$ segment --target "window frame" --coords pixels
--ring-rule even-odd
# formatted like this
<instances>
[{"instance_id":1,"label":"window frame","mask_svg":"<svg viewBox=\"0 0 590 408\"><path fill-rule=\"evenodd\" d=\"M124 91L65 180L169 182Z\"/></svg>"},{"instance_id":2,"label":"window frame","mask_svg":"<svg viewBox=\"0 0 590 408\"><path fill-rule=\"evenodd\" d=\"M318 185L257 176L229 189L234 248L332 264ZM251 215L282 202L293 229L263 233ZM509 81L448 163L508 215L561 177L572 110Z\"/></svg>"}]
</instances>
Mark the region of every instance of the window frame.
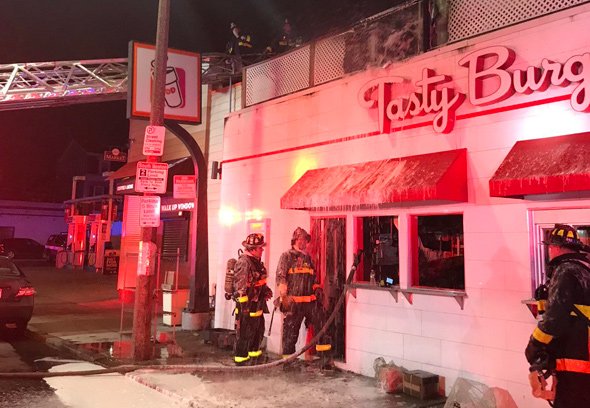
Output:
<instances>
[{"instance_id":1,"label":"window frame","mask_svg":"<svg viewBox=\"0 0 590 408\"><path fill-rule=\"evenodd\" d=\"M437 294L445 291L455 298L459 294L466 293L465 282L466 269L465 268L465 260L463 257L463 288L452 288L431 286L420 284L419 253L418 228L418 217L437 217L457 215L461 216L462 226L462 234L463 256L465 255L464 246L465 248L465 234L464 211L457 211L455 212L447 212L443 213L435 212L408 214L408 235L409 253L408 274L407 291L414 293L424 293L431 290Z\"/></svg>"},{"instance_id":2,"label":"window frame","mask_svg":"<svg viewBox=\"0 0 590 408\"><path fill-rule=\"evenodd\" d=\"M394 289L399 289L400 285L401 265L401 259L402 255L400 251L400 242L403 236L400 229L400 214L396 213L381 213L377 214L356 214L353 216L354 236L353 244L354 248L353 253L357 254L360 249L363 249L362 261L357 268L353 281L354 285L358 287L364 286L385 289L393 288ZM371 283L370 279L365 279L365 270L366 264L365 260L368 255L368 248L365 248L365 234L363 222L367 218L383 218L388 217L392 218L392 224L397 230L397 262L398 260L397 274L398 278L397 283L389 286L381 286Z\"/></svg>"}]
</instances>

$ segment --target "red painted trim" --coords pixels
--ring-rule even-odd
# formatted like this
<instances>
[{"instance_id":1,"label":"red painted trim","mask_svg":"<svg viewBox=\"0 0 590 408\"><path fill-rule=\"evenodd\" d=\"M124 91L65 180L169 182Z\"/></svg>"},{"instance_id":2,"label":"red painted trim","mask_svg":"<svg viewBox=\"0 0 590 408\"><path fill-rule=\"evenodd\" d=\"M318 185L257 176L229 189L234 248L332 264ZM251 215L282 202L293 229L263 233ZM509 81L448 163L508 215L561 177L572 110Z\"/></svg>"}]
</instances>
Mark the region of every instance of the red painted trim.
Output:
<instances>
[{"instance_id":1,"label":"red painted trim","mask_svg":"<svg viewBox=\"0 0 590 408\"><path fill-rule=\"evenodd\" d=\"M320 142L298 146L245 156L238 157L220 162L224 164L264 157L301 150L322 146L382 135L378 130L372 132L364 133ZM552 103L559 102L570 99L570 95L563 95L554 97L528 102L474 112L457 116L455 120L462 120L520 109ZM391 133L418 128L426 126L432 125L432 121L424 121L408 125L396 127L390 129L389 133Z\"/></svg>"},{"instance_id":2,"label":"red painted trim","mask_svg":"<svg viewBox=\"0 0 590 408\"><path fill-rule=\"evenodd\" d=\"M496 108L460 115L457 116L457 120L467 119L476 117L489 115L499 113L541 105L551 103L558 102L570 99L570 95L562 95L560 96L547 98L545 99L533 101L512 105Z\"/></svg>"},{"instance_id":3,"label":"red painted trim","mask_svg":"<svg viewBox=\"0 0 590 408\"><path fill-rule=\"evenodd\" d=\"M376 136L381 134L378 130L373 132L360 134L331 140L304 145L272 151L246 156L225 160L222 162L223 164L240 161L256 158L279 154L289 152L311 148L332 144L344 142L352 140L365 138L367 137Z\"/></svg>"}]
</instances>

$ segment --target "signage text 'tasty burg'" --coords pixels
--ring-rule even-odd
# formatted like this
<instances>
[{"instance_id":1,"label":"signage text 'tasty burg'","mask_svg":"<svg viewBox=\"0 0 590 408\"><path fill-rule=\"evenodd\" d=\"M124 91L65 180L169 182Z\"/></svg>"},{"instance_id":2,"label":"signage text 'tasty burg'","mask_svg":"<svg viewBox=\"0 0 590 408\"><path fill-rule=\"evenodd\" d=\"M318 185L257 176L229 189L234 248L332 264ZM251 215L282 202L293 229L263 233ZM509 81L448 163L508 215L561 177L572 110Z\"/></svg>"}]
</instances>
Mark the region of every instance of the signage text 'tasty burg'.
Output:
<instances>
[{"instance_id":1,"label":"signage text 'tasty burg'","mask_svg":"<svg viewBox=\"0 0 590 408\"><path fill-rule=\"evenodd\" d=\"M460 59L458 63L468 69L468 78L467 89L469 102L475 106L483 106L501 102L516 93L525 94L545 91L550 86L567 86L571 83L578 84L573 90L570 96L570 102L573 109L580 112L590 111L590 53L573 56L564 63L554 62L544 58L541 62L540 67L530 66L523 70L508 70L515 60L515 52L507 47L493 46L476 51ZM365 84L360 90L358 96L359 103L366 108L376 108L378 112L379 128L381 133L390 131L392 122L433 113L433 131L440 133L449 133L453 128L456 116L456 111L466 98L465 94L457 92L451 87L439 87L452 79L445 75L436 75L433 69L424 68L422 72L422 78L414 83L418 90L404 97L392 97L406 81L403 77L391 76L377 78ZM484 95L483 90L485 81L494 81L491 90Z\"/></svg>"}]
</instances>

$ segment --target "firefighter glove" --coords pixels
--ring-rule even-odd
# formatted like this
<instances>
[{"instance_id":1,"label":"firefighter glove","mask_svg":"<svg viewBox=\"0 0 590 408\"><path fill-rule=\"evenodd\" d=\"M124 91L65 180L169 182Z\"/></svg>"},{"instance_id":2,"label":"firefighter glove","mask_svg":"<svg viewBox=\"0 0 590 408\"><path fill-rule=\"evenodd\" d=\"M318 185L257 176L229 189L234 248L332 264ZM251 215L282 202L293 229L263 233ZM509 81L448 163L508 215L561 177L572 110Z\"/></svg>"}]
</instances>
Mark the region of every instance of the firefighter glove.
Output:
<instances>
[{"instance_id":1,"label":"firefighter glove","mask_svg":"<svg viewBox=\"0 0 590 408\"><path fill-rule=\"evenodd\" d=\"M555 367L555 362L550 356L545 345L539 342L531 337L525 351L525 355L530 365L530 371L536 371L553 370Z\"/></svg>"},{"instance_id":2,"label":"firefighter glove","mask_svg":"<svg viewBox=\"0 0 590 408\"><path fill-rule=\"evenodd\" d=\"M278 288L279 296L282 298L288 295L287 294L288 289L286 284L284 283L282 283L278 285Z\"/></svg>"},{"instance_id":3,"label":"firefighter glove","mask_svg":"<svg viewBox=\"0 0 590 408\"><path fill-rule=\"evenodd\" d=\"M263 293L264 300L267 301L271 299L273 295L273 293L271 289L267 286L264 286L262 291Z\"/></svg>"},{"instance_id":4,"label":"firefighter glove","mask_svg":"<svg viewBox=\"0 0 590 408\"><path fill-rule=\"evenodd\" d=\"M284 296L282 297L281 298L281 302L280 311L284 313L286 313L290 312L293 306L294 301L292 297L290 296Z\"/></svg>"},{"instance_id":5,"label":"firefighter glove","mask_svg":"<svg viewBox=\"0 0 590 408\"><path fill-rule=\"evenodd\" d=\"M317 301L322 302L324 297L324 292L322 288L320 287L316 287L314 291L314 295L315 295Z\"/></svg>"}]
</instances>

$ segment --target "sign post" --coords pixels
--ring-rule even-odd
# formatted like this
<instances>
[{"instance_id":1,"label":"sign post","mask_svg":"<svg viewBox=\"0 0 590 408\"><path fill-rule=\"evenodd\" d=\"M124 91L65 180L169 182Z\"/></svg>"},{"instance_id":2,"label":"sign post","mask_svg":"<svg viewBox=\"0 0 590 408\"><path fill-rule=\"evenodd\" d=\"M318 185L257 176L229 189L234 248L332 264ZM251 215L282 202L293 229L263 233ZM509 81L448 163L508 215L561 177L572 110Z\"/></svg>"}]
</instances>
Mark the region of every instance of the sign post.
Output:
<instances>
[{"instance_id":1,"label":"sign post","mask_svg":"<svg viewBox=\"0 0 590 408\"><path fill-rule=\"evenodd\" d=\"M155 229L151 226L143 226L142 231L142 237L138 248L141 258L138 262L133 323L133 332L134 358L137 362L152 359L153 348L150 341L152 318L154 311L153 292L155 288L155 255L157 251L157 246L154 241ZM150 126L162 127L164 122L166 70L170 8L170 0L159 0L158 19L154 65L154 75L151 99ZM151 194L161 191L161 178L163 169L158 162L158 156L148 155L147 160L150 166L142 167L138 166L137 172L138 178L144 178L141 183L147 188L154 186L155 190L150 192L145 190L143 200L147 200L146 204L151 203L154 198ZM167 164L165 169L167 178ZM159 203L159 197L156 198Z\"/></svg>"}]
</instances>

